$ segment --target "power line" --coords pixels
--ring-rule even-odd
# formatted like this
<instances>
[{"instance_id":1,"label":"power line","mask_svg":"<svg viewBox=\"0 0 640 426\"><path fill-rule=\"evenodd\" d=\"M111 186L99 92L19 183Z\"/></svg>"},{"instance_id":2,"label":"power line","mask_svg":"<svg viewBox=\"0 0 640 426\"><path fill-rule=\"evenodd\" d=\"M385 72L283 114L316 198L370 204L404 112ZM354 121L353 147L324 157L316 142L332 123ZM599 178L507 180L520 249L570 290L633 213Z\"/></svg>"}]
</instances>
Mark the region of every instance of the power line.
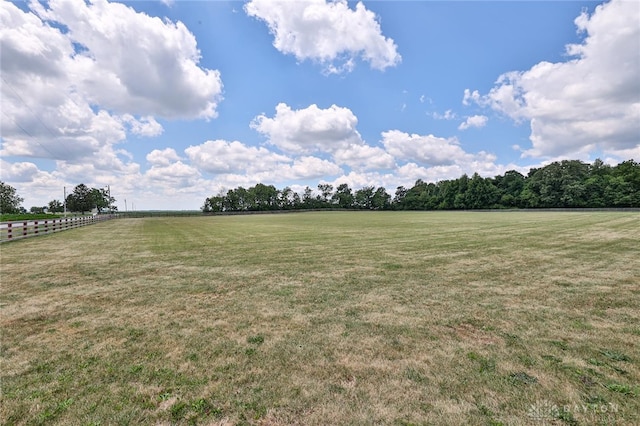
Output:
<instances>
[{"instance_id":1,"label":"power line","mask_svg":"<svg viewBox=\"0 0 640 426\"><path fill-rule=\"evenodd\" d=\"M55 158L57 156L40 142L39 142L37 137L34 136L20 125L15 119L16 118L9 116L4 110L3 113L5 116L13 121L15 126L17 127L28 136L32 138L39 146L47 152L53 157Z\"/></svg>"},{"instance_id":2,"label":"power line","mask_svg":"<svg viewBox=\"0 0 640 426\"><path fill-rule=\"evenodd\" d=\"M39 122L42 127L46 129L53 138L58 138L59 134L58 135L41 120L40 118L12 85L2 76L2 80L6 86L10 88L11 90L22 103L31 113L35 119ZM6 116L12 119L15 125L19 128L26 134L35 140L41 147L55 158L56 156L53 152L46 148L43 144L39 142L37 137L33 135L21 126L14 117L11 117L3 111ZM68 156L71 153L65 147L64 143L60 143L60 145L63 149Z\"/></svg>"}]
</instances>

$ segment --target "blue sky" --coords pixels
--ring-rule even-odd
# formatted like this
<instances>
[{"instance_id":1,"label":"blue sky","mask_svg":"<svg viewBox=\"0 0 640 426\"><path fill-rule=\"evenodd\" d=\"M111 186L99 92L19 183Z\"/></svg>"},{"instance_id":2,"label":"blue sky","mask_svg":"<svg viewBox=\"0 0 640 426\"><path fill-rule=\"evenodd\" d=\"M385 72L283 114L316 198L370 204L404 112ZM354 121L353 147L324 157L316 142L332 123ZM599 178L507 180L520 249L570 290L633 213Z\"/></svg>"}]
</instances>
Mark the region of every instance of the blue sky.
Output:
<instances>
[{"instance_id":1,"label":"blue sky","mask_svg":"<svg viewBox=\"0 0 640 426\"><path fill-rule=\"evenodd\" d=\"M249 187L259 182L298 191L321 183L384 186L391 195L400 184L409 187L418 179L433 181L458 177L464 173L495 176L513 168L522 172L559 159L604 160L612 164L640 156L640 2L538 1L370 1L356 2L296 1L139 1L119 3L56 0L49 2L5 2L0 5L2 61L2 113L1 179L17 188L25 207L44 205L81 182L93 187L110 187L119 208L154 209L198 209L207 197L237 186Z\"/></svg>"}]
</instances>

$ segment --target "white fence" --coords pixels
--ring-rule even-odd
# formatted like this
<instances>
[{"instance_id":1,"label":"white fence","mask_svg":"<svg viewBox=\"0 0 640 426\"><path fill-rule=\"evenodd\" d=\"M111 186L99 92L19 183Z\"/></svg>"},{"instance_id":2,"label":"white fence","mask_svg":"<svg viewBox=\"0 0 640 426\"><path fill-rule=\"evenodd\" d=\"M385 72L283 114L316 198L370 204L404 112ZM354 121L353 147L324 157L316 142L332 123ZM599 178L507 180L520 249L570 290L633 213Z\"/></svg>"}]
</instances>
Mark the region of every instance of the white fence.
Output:
<instances>
[{"instance_id":1,"label":"white fence","mask_svg":"<svg viewBox=\"0 0 640 426\"><path fill-rule=\"evenodd\" d=\"M14 240L57 232L80 227L115 218L118 215L97 215L95 216L80 216L56 219L19 220L15 221L0 222L0 241L2 243Z\"/></svg>"}]
</instances>

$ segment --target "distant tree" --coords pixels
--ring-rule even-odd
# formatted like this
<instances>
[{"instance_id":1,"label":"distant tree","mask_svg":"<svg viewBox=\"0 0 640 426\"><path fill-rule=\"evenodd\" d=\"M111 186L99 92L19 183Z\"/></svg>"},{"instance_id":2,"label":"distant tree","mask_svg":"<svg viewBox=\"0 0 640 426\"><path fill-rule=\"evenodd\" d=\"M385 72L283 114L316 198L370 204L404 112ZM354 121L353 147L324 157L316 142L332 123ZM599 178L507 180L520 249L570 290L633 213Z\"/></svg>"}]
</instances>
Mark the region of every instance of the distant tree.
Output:
<instances>
[{"instance_id":1,"label":"distant tree","mask_svg":"<svg viewBox=\"0 0 640 426\"><path fill-rule=\"evenodd\" d=\"M415 183L413 187L407 190L400 186L396 191L395 200L401 199L401 209L406 210L422 210L424 207L421 200L423 192L425 191L426 183L422 179L418 179Z\"/></svg>"},{"instance_id":2,"label":"distant tree","mask_svg":"<svg viewBox=\"0 0 640 426\"><path fill-rule=\"evenodd\" d=\"M247 210L249 204L248 199L248 192L244 187L239 187L234 190L232 189L228 190L226 195L224 198L224 211L242 211Z\"/></svg>"},{"instance_id":3,"label":"distant tree","mask_svg":"<svg viewBox=\"0 0 640 426\"><path fill-rule=\"evenodd\" d=\"M494 184L499 192L499 203L502 207L511 208L520 206L521 200L521 195L525 182L525 176L514 170L509 170L502 176L496 176L494 179Z\"/></svg>"},{"instance_id":4,"label":"distant tree","mask_svg":"<svg viewBox=\"0 0 640 426\"><path fill-rule=\"evenodd\" d=\"M336 205L341 208L352 208L354 203L354 197L351 188L349 188L348 184L344 183L339 185L332 197L332 202Z\"/></svg>"},{"instance_id":5,"label":"distant tree","mask_svg":"<svg viewBox=\"0 0 640 426\"><path fill-rule=\"evenodd\" d=\"M560 162L554 162L536 171L527 178L522 197L528 207L541 207L545 208L558 207L587 207L587 196L585 182L589 174L589 165L577 160L564 160Z\"/></svg>"},{"instance_id":6,"label":"distant tree","mask_svg":"<svg viewBox=\"0 0 640 426\"><path fill-rule=\"evenodd\" d=\"M497 207L499 199L499 190L494 186L493 181L489 178L483 178L477 173L474 174L469 182L466 195L468 208L475 209L484 209Z\"/></svg>"},{"instance_id":7,"label":"distant tree","mask_svg":"<svg viewBox=\"0 0 640 426\"><path fill-rule=\"evenodd\" d=\"M461 177L456 180L457 186L457 190L454 199L453 207L456 209L466 209L471 208L470 194L467 193L469 185L470 180L467 174L463 174Z\"/></svg>"},{"instance_id":8,"label":"distant tree","mask_svg":"<svg viewBox=\"0 0 640 426\"><path fill-rule=\"evenodd\" d=\"M459 189L459 180L446 180L438 182L438 186L440 190L440 202L437 208L443 210L454 209L455 207L455 202Z\"/></svg>"},{"instance_id":9,"label":"distant tree","mask_svg":"<svg viewBox=\"0 0 640 426\"><path fill-rule=\"evenodd\" d=\"M283 210L287 210L295 208L294 191L289 187L285 187L284 189L278 192L277 196L277 200L278 208Z\"/></svg>"},{"instance_id":10,"label":"distant tree","mask_svg":"<svg viewBox=\"0 0 640 426\"><path fill-rule=\"evenodd\" d=\"M371 203L371 208L377 210L385 210L390 207L391 197L386 191L385 187L380 187L375 190L372 196Z\"/></svg>"},{"instance_id":11,"label":"distant tree","mask_svg":"<svg viewBox=\"0 0 640 426\"><path fill-rule=\"evenodd\" d=\"M222 192L217 195L218 196L213 196L206 199L204 204L201 209L204 213L211 212L222 212L224 209L224 204L225 198Z\"/></svg>"},{"instance_id":12,"label":"distant tree","mask_svg":"<svg viewBox=\"0 0 640 426\"><path fill-rule=\"evenodd\" d=\"M94 194L92 190L84 184L78 184L74 189L72 193L68 195L66 201L68 210L71 211L80 212L83 214L92 210L95 206L94 198Z\"/></svg>"},{"instance_id":13,"label":"distant tree","mask_svg":"<svg viewBox=\"0 0 640 426\"><path fill-rule=\"evenodd\" d=\"M317 194L308 185L301 196L288 187L281 191L272 186L260 184L246 190L242 187L206 199L202 211L226 211L321 208L336 206L344 208L412 210L504 208L613 207L640 207L640 164L631 159L612 167L597 159L591 165L574 159L555 162L541 168L531 168L526 177L513 169L492 178L483 178L475 172L470 179L465 173L460 178L428 183L419 178L411 188L397 187L393 200L383 187L379 188L368 186L353 192L347 184L339 184L334 193L331 184L319 184Z\"/></svg>"},{"instance_id":14,"label":"distant tree","mask_svg":"<svg viewBox=\"0 0 640 426\"><path fill-rule=\"evenodd\" d=\"M366 186L357 190L354 195L355 201L355 206L360 209L371 209L372 207L374 191L375 190L373 186Z\"/></svg>"},{"instance_id":15,"label":"distant tree","mask_svg":"<svg viewBox=\"0 0 640 426\"><path fill-rule=\"evenodd\" d=\"M302 200L300 196L301 195L296 192L293 192L292 197L293 208L296 209L301 209L302 207Z\"/></svg>"},{"instance_id":16,"label":"distant tree","mask_svg":"<svg viewBox=\"0 0 640 426\"><path fill-rule=\"evenodd\" d=\"M92 188L91 191L91 195L94 207L97 209L98 213L102 213L114 209L113 204L116 200L114 198L110 197L108 192L105 188L100 189Z\"/></svg>"},{"instance_id":17,"label":"distant tree","mask_svg":"<svg viewBox=\"0 0 640 426\"><path fill-rule=\"evenodd\" d=\"M333 185L324 183L326 184L318 184L317 187L320 192L318 198L319 204L323 207L327 207L331 205L331 201L333 189Z\"/></svg>"},{"instance_id":18,"label":"distant tree","mask_svg":"<svg viewBox=\"0 0 640 426\"><path fill-rule=\"evenodd\" d=\"M19 213L21 208L20 204L25 200L18 196L15 188L1 181L0 182L0 213Z\"/></svg>"},{"instance_id":19,"label":"distant tree","mask_svg":"<svg viewBox=\"0 0 640 426\"><path fill-rule=\"evenodd\" d=\"M629 160L621 163L614 167L611 174L615 181L611 188L615 194L613 202L616 207L640 207L640 163L633 160Z\"/></svg>"},{"instance_id":20,"label":"distant tree","mask_svg":"<svg viewBox=\"0 0 640 426\"><path fill-rule=\"evenodd\" d=\"M35 214L40 214L44 213L47 208L46 206L40 207L36 206L32 206L30 209L30 213Z\"/></svg>"},{"instance_id":21,"label":"distant tree","mask_svg":"<svg viewBox=\"0 0 640 426\"><path fill-rule=\"evenodd\" d=\"M392 203L394 207L395 208L401 210L405 209L404 202L404 200L407 194L408 190L403 186L398 186L396 189Z\"/></svg>"},{"instance_id":22,"label":"distant tree","mask_svg":"<svg viewBox=\"0 0 640 426\"><path fill-rule=\"evenodd\" d=\"M303 193L302 198L302 208L308 209L310 208L314 208L316 207L316 203L313 197L313 190L308 186L306 186Z\"/></svg>"},{"instance_id":23,"label":"distant tree","mask_svg":"<svg viewBox=\"0 0 640 426\"><path fill-rule=\"evenodd\" d=\"M62 212L64 211L64 207L63 203L58 200L53 200L48 203L48 211L51 213L57 213Z\"/></svg>"},{"instance_id":24,"label":"distant tree","mask_svg":"<svg viewBox=\"0 0 640 426\"><path fill-rule=\"evenodd\" d=\"M274 186L270 185L266 185L259 183L253 187L252 187L247 190L247 209L260 211L267 210L273 210L277 208L278 192Z\"/></svg>"}]
</instances>

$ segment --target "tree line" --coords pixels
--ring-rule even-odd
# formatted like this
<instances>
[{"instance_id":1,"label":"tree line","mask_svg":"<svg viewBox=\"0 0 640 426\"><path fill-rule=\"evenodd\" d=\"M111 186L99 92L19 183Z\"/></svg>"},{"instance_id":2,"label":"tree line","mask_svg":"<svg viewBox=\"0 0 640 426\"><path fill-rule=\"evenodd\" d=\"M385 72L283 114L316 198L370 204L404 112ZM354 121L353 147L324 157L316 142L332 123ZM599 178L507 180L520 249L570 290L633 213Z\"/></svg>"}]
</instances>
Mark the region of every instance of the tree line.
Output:
<instances>
[{"instance_id":1,"label":"tree line","mask_svg":"<svg viewBox=\"0 0 640 426\"><path fill-rule=\"evenodd\" d=\"M611 166L598 159L591 164L576 160L566 160L552 163L541 168L531 168L526 176L515 170L508 171L503 175L485 178L476 173L470 177L465 174L456 179L428 183L418 179L412 188L398 187L392 197L384 187L368 186L354 191L346 184L340 184L335 188L330 184L319 184L315 192L308 185L300 195L289 187L279 190L272 185L258 184L247 189L239 187L206 199L201 209L205 212L230 212L334 208L374 210L444 210L467 209L558 208L640 207L640 163L630 160Z\"/></svg>"},{"instance_id":2,"label":"tree line","mask_svg":"<svg viewBox=\"0 0 640 426\"><path fill-rule=\"evenodd\" d=\"M114 204L116 200L110 196L109 192L105 189L90 188L84 184L78 184L71 193L66 196L66 211L85 213L96 209L99 214L105 211L117 211L117 207ZM27 213L27 210L20 204L25 200L18 196L16 189L4 182L0 182L0 213L4 214ZM49 202L47 206L33 206L30 210L31 213L60 213L64 211L65 205L62 201L55 199Z\"/></svg>"}]
</instances>

